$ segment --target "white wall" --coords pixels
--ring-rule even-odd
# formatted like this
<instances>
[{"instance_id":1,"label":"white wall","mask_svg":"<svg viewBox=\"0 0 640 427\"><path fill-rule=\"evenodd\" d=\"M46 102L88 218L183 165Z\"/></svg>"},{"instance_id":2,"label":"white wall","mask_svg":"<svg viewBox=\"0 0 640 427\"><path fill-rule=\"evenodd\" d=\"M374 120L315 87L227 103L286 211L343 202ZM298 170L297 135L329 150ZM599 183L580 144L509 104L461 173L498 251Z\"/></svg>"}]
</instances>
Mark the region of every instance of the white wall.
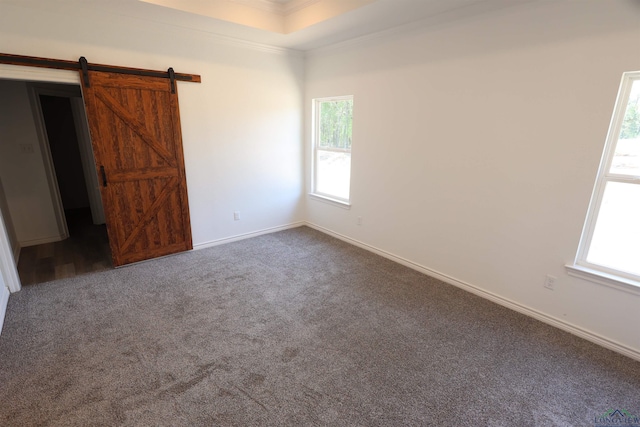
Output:
<instances>
[{"instance_id":1,"label":"white wall","mask_svg":"<svg viewBox=\"0 0 640 427\"><path fill-rule=\"evenodd\" d=\"M439 15L437 23L354 44L312 52L307 59L305 106L309 117L312 98L339 95L354 95L354 124L352 160L352 209L346 210L312 199L307 200L309 222L402 258L493 295L592 334L640 357L640 297L568 276L563 266L574 259L622 72L640 68L640 3L627 1L538 2L453 21ZM542 288L546 273L559 277L555 292ZM305 132L309 148L311 131L308 120ZM355 224L358 216L363 217L363 226Z\"/></svg>"},{"instance_id":2,"label":"white wall","mask_svg":"<svg viewBox=\"0 0 640 427\"><path fill-rule=\"evenodd\" d=\"M37 135L26 83L0 79L0 179L2 180L9 211L17 239L22 247L60 239L60 234L54 213L51 195L46 177L41 149ZM29 146L34 152L22 152L22 146Z\"/></svg>"},{"instance_id":3,"label":"white wall","mask_svg":"<svg viewBox=\"0 0 640 427\"><path fill-rule=\"evenodd\" d=\"M280 52L268 52L223 42L211 35L152 22L148 19L134 19L104 12L98 3L30 1L0 4L0 52L72 60L85 56L91 62L162 70L172 66L176 72L194 73L202 76L202 84L178 82L178 86L193 240L195 246L230 237L294 223L303 220L301 195L303 184L303 148L301 143L303 58ZM241 221L233 221L234 210L241 211Z\"/></svg>"},{"instance_id":4,"label":"white wall","mask_svg":"<svg viewBox=\"0 0 640 427\"><path fill-rule=\"evenodd\" d=\"M391 253L640 352L638 297L567 276L563 265L574 258L621 73L636 68L640 34L638 3L632 0L564 2L543 1L457 21L436 17L441 23L345 49L311 54L306 63L305 108L314 97L355 94L352 209L347 211L318 201L302 200L303 147L301 143L303 59L294 55L258 51L220 41L214 36L137 19L103 13L94 2L51 2L33 0L0 4L0 52L75 60L83 54L91 62L157 69L173 66L176 71L202 74L203 84L179 83L182 126L194 241L196 245L295 222L303 219ZM545 274L558 276L557 289L552 292L541 287ZM234 223L232 211L239 210L243 220ZM356 226L356 216L364 217L363 226Z\"/></svg>"}]
</instances>

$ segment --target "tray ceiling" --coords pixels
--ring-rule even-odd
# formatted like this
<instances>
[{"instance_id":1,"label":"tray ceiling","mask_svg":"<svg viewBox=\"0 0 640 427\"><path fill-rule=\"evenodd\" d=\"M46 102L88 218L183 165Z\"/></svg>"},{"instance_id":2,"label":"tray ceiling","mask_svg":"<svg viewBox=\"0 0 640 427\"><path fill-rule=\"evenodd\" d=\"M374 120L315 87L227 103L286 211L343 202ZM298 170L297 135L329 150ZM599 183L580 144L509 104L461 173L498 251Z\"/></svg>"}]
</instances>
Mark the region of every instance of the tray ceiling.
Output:
<instances>
[{"instance_id":1,"label":"tray ceiling","mask_svg":"<svg viewBox=\"0 0 640 427\"><path fill-rule=\"evenodd\" d=\"M197 15L282 34L287 34L304 29L327 20L344 14L374 2L375 0L138 0L142 2L165 7Z\"/></svg>"}]
</instances>

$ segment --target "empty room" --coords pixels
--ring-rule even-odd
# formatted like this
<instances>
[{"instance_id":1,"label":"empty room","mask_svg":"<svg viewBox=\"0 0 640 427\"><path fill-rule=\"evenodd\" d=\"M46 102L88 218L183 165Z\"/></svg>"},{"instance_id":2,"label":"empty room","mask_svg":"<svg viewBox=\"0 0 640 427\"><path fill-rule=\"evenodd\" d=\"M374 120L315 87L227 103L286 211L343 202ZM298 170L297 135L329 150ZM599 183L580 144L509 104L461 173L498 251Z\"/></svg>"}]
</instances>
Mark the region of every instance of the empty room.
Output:
<instances>
[{"instance_id":1,"label":"empty room","mask_svg":"<svg viewBox=\"0 0 640 427\"><path fill-rule=\"evenodd\" d=\"M0 5L0 426L325 426L640 426L640 0L1 0Z\"/></svg>"}]
</instances>

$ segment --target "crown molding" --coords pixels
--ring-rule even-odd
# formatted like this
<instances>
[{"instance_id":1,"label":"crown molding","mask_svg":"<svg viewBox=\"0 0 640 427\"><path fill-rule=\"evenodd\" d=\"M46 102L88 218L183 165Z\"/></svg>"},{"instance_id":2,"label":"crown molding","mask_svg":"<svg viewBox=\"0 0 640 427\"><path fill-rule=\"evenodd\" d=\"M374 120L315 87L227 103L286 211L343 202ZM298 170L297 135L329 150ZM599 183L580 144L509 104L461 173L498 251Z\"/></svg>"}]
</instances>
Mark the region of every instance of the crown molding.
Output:
<instances>
[{"instance_id":1,"label":"crown molding","mask_svg":"<svg viewBox=\"0 0 640 427\"><path fill-rule=\"evenodd\" d=\"M270 0L226 0L232 3L242 5L256 9L280 15L283 15L283 4Z\"/></svg>"},{"instance_id":2,"label":"crown molding","mask_svg":"<svg viewBox=\"0 0 640 427\"><path fill-rule=\"evenodd\" d=\"M275 0L227 0L230 2L275 14L282 16L286 16L304 9L323 0L295 0L285 3L281 3Z\"/></svg>"},{"instance_id":3,"label":"crown molding","mask_svg":"<svg viewBox=\"0 0 640 427\"><path fill-rule=\"evenodd\" d=\"M389 38L397 34L408 33L416 29L422 28L425 21L427 19L419 21L405 24L357 37L325 46L305 51L305 56L309 57L320 56L327 53L331 53L367 44L378 39L382 39Z\"/></svg>"},{"instance_id":4,"label":"crown molding","mask_svg":"<svg viewBox=\"0 0 640 427\"><path fill-rule=\"evenodd\" d=\"M479 3L461 6L456 8L431 15L419 20L399 25L383 30L348 39L325 46L304 51L306 57L322 56L322 55L350 49L368 44L379 39L390 39L397 35L409 34L413 32L434 29L446 22L456 21L474 16L486 14L490 11L494 12L499 10L523 7L536 2L536 0L497 0L497 3L490 9L478 9ZM453 15L460 11L468 13L457 17Z\"/></svg>"},{"instance_id":5,"label":"crown molding","mask_svg":"<svg viewBox=\"0 0 640 427\"><path fill-rule=\"evenodd\" d=\"M258 43L241 39L199 30L197 31L209 37L214 41L223 44L233 46L246 48L267 53L285 55L296 57L304 57L304 52L299 50Z\"/></svg>"},{"instance_id":6,"label":"crown molding","mask_svg":"<svg viewBox=\"0 0 640 427\"><path fill-rule=\"evenodd\" d=\"M322 0L294 0L290 2L282 5L283 16L286 16L294 13L304 9L313 5L320 2Z\"/></svg>"},{"instance_id":7,"label":"crown molding","mask_svg":"<svg viewBox=\"0 0 640 427\"><path fill-rule=\"evenodd\" d=\"M189 27L148 17L136 16L129 15L128 18L133 20L150 22L156 25L162 26L177 35L183 35L185 32L207 38L209 41L223 45L239 47L272 54L286 55L294 57L304 57L304 51L255 42L246 40L239 38L228 36L198 28Z\"/></svg>"},{"instance_id":8,"label":"crown molding","mask_svg":"<svg viewBox=\"0 0 640 427\"><path fill-rule=\"evenodd\" d=\"M160 24L169 26L174 31L178 34L183 34L184 31L188 31L192 33L198 34L209 39L210 41L224 45L245 48L266 53L284 55L295 57L304 57L304 52L300 50L259 43L208 31L200 29L196 29L168 23L164 22L152 21Z\"/></svg>"}]
</instances>

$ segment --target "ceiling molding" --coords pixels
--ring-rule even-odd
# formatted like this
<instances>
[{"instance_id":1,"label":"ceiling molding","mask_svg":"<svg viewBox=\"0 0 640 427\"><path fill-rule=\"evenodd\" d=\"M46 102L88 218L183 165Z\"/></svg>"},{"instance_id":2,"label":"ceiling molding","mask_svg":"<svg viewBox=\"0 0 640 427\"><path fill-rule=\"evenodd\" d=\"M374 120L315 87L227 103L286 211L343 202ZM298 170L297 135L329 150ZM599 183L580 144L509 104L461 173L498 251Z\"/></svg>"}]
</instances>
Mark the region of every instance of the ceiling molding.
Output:
<instances>
[{"instance_id":1,"label":"ceiling molding","mask_svg":"<svg viewBox=\"0 0 640 427\"><path fill-rule=\"evenodd\" d=\"M283 16L284 15L283 8L284 5L276 1L270 0L226 0L233 3L242 5L250 7L256 9Z\"/></svg>"},{"instance_id":2,"label":"ceiling molding","mask_svg":"<svg viewBox=\"0 0 640 427\"><path fill-rule=\"evenodd\" d=\"M136 18L162 25L167 27L170 31L174 31L177 36L185 31L200 35L207 38L212 42L224 45L244 48L267 53L274 54L285 55L295 57L304 57L304 52L299 50L267 44L260 43L222 34L204 30L186 27L180 25L143 18Z\"/></svg>"},{"instance_id":3,"label":"ceiling molding","mask_svg":"<svg viewBox=\"0 0 640 427\"><path fill-rule=\"evenodd\" d=\"M465 11L469 14L463 16L475 16L504 9L521 7L527 4L536 2L536 0L496 0L493 5L489 8L482 4L471 4L451 9L414 21L399 25L383 30L374 32L317 48L310 49L304 51L305 57L323 56L322 55L351 49L355 47L363 46L380 39L390 39L397 35L409 34L416 31L428 31L438 27L444 23L462 19L460 15L456 15L456 12Z\"/></svg>"},{"instance_id":4,"label":"ceiling molding","mask_svg":"<svg viewBox=\"0 0 640 427\"><path fill-rule=\"evenodd\" d=\"M397 34L407 33L417 28L423 27L423 21L418 21L401 25L350 39L325 46L305 51L305 56L309 57L320 56L326 53L331 53L367 44L369 42L379 39L389 38Z\"/></svg>"},{"instance_id":5,"label":"ceiling molding","mask_svg":"<svg viewBox=\"0 0 640 427\"><path fill-rule=\"evenodd\" d=\"M148 22L162 27L166 31L178 36L184 34L185 32L202 37L208 41L213 43L217 43L224 46L233 46L271 54L284 55L294 57L304 57L304 52L293 48L282 47L272 44L267 44L223 34L217 32L185 25L171 21L159 19L150 14L138 15L131 14L126 16L131 20ZM108 13L112 13L107 9L103 9Z\"/></svg>"},{"instance_id":6,"label":"ceiling molding","mask_svg":"<svg viewBox=\"0 0 640 427\"><path fill-rule=\"evenodd\" d=\"M293 0L285 4L281 4L283 15L286 16L304 9L311 6L316 3L320 2L322 0Z\"/></svg>"},{"instance_id":7,"label":"ceiling molding","mask_svg":"<svg viewBox=\"0 0 640 427\"><path fill-rule=\"evenodd\" d=\"M450 22L522 4L553 0L122 0L132 6L128 8L136 16L180 26L248 41L260 45L268 45L308 52L316 50L311 55L324 51L339 49L387 36L399 31L405 31L413 25L429 27L436 27L443 22ZM5 0L14 2L29 1L44 2L48 0ZM92 0L99 4L105 4L105 10L114 9L106 6L107 2ZM146 3L152 6L135 6ZM398 7L400 1L406 6Z\"/></svg>"},{"instance_id":8,"label":"ceiling molding","mask_svg":"<svg viewBox=\"0 0 640 427\"><path fill-rule=\"evenodd\" d=\"M292 0L287 2L283 2L275 0L226 0L233 3L242 5L282 16L286 16L304 9L323 0Z\"/></svg>"},{"instance_id":9,"label":"ceiling molding","mask_svg":"<svg viewBox=\"0 0 640 427\"><path fill-rule=\"evenodd\" d=\"M256 29L284 35L299 31L368 5L379 0L218 0L137 0L137 1L180 11L186 13L240 25Z\"/></svg>"},{"instance_id":10,"label":"ceiling molding","mask_svg":"<svg viewBox=\"0 0 640 427\"><path fill-rule=\"evenodd\" d=\"M221 44L241 47L272 54L288 55L294 57L304 57L304 52L299 50L271 45L263 44L229 36L225 36L220 34L207 32L202 32L215 41Z\"/></svg>"}]
</instances>

